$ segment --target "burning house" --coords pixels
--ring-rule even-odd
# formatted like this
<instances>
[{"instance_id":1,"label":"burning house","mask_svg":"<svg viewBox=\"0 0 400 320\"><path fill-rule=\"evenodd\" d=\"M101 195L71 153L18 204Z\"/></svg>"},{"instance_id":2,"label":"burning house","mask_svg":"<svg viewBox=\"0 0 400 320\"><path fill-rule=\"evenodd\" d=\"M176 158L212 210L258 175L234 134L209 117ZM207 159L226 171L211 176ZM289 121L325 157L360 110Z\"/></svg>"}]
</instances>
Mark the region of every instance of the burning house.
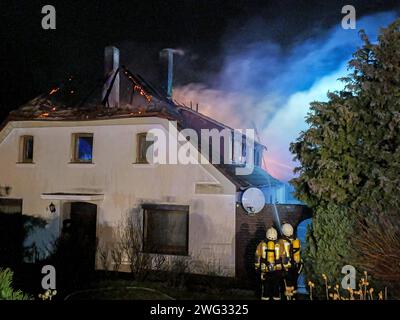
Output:
<instances>
[{"instance_id":1,"label":"burning house","mask_svg":"<svg viewBox=\"0 0 400 320\"><path fill-rule=\"evenodd\" d=\"M204 273L203 265L215 265L222 276L247 277L252 265L256 243L264 235L267 228L275 223L274 212L278 212L280 220L296 224L310 216L309 209L299 204L285 204L284 199L274 206L276 192L283 184L269 175L261 166L262 153L265 147L255 141L253 148L228 164L199 163L195 164L156 164L148 161L146 153L151 144L146 138L146 132L156 128L167 133L172 120L179 132L187 128L199 132L203 129L233 129L171 99L172 82L172 63L169 68L166 93L159 91L140 76L119 64L119 50L108 46L105 51L105 64L106 80L100 92L87 90L83 96L77 94L78 88L71 77L60 86L55 87L12 112L2 126L0 133L0 212L9 215L21 215L43 219L45 226L34 227L22 244L27 248L34 248L36 254L24 256L25 261L33 263L36 257L45 256L50 243L62 236L66 229L85 235L84 254L92 258L93 266L99 269L105 267L100 262L98 247L109 248L118 241L116 231L125 217L137 217L142 254L164 256L168 259L179 256L191 260L191 273ZM242 195L250 188L261 189L267 201L256 215L243 206ZM6 255L17 247L14 229L3 227L0 233L2 252ZM256 165L249 175L237 175L235 169L244 164L250 152ZM127 102L120 102L121 81L128 83L130 94ZM120 270L127 271L129 263L123 258ZM107 268L113 269L113 262L110 257ZM167 51L172 62L171 51Z\"/></svg>"}]
</instances>

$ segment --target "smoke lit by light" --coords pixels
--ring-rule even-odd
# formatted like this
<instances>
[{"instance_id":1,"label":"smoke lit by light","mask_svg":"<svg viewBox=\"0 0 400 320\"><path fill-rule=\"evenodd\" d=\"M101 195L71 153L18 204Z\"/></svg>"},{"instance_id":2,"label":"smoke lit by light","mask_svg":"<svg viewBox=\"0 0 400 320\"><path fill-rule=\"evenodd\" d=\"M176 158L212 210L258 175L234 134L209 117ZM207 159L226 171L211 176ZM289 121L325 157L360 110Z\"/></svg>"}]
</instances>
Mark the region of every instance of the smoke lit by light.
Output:
<instances>
[{"instance_id":1,"label":"smoke lit by light","mask_svg":"<svg viewBox=\"0 0 400 320\"><path fill-rule=\"evenodd\" d=\"M336 27L323 31L285 50L269 39L267 33L264 41L248 44L245 38L234 40L238 43L232 50L232 45L224 53L224 63L220 73L207 84L194 83L174 89L174 99L185 104L199 103L199 112L203 113L235 128L256 128L260 133L261 142L267 146L266 161L268 171L277 178L288 182L293 176L293 169L296 165L293 161L293 156L289 151L289 143L295 141L301 131L307 128L304 119L308 112L310 102L326 100L327 91L338 90L344 85L336 79L347 75L346 62L351 59L351 55L362 43L358 33L360 29L364 29L372 41L376 40L379 28L386 26L396 18L394 12L384 12L362 18L357 21L357 30L342 30L339 20Z\"/></svg>"}]
</instances>

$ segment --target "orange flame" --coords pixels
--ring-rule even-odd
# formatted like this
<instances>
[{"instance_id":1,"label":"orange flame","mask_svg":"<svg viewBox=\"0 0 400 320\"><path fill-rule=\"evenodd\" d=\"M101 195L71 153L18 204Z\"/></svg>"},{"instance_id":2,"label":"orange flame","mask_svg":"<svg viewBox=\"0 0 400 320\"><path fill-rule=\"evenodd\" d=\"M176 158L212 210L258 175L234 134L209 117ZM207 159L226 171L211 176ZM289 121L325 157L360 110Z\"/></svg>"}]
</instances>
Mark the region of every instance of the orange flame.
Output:
<instances>
[{"instance_id":1,"label":"orange flame","mask_svg":"<svg viewBox=\"0 0 400 320\"><path fill-rule=\"evenodd\" d=\"M50 91L49 95L53 95L54 93L58 92L60 88L54 88Z\"/></svg>"}]
</instances>

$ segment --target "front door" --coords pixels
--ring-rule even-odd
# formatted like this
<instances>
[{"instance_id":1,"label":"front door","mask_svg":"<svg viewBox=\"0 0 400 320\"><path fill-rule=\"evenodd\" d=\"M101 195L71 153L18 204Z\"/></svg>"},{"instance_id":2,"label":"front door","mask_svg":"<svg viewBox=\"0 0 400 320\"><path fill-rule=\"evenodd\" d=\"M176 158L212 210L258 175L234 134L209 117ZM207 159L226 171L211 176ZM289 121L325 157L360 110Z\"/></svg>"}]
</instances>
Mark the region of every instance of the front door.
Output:
<instances>
[{"instance_id":1,"label":"front door","mask_svg":"<svg viewBox=\"0 0 400 320\"><path fill-rule=\"evenodd\" d=\"M94 204L83 202L75 202L71 203L70 220L70 237L72 244L76 261L82 268L88 271L93 271L95 267L96 243L97 206Z\"/></svg>"},{"instance_id":2,"label":"front door","mask_svg":"<svg viewBox=\"0 0 400 320\"><path fill-rule=\"evenodd\" d=\"M18 199L8 199L2 198L0 201L0 267L10 266L12 267L18 265L22 262L23 236L22 204L22 200Z\"/></svg>"}]
</instances>

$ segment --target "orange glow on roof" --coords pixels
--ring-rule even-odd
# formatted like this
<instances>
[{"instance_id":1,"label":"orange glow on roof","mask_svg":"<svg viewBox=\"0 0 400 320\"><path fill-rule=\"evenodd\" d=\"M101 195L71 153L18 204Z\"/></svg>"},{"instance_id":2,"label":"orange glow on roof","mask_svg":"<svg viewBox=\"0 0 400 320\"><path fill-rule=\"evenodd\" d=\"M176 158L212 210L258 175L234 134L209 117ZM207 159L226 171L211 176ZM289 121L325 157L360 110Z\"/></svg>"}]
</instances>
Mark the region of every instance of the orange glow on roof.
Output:
<instances>
[{"instance_id":1,"label":"orange glow on roof","mask_svg":"<svg viewBox=\"0 0 400 320\"><path fill-rule=\"evenodd\" d=\"M58 92L60 88L55 88L51 90L49 94L49 95L53 95L54 93Z\"/></svg>"}]
</instances>

